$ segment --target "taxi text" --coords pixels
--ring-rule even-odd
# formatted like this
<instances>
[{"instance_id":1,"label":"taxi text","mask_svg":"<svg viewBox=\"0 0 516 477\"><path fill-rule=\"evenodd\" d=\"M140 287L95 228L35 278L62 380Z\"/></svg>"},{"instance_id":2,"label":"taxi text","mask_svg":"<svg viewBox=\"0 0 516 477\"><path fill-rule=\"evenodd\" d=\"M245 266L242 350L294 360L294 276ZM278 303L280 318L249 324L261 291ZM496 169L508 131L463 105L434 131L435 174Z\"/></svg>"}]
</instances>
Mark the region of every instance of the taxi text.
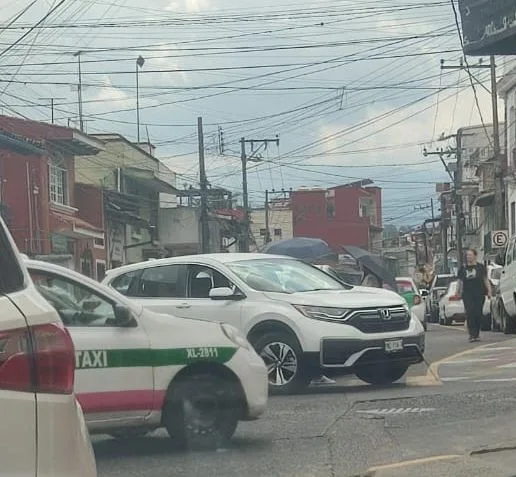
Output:
<instances>
[{"instance_id":1,"label":"taxi text","mask_svg":"<svg viewBox=\"0 0 516 477\"><path fill-rule=\"evenodd\" d=\"M205 359L214 358L218 357L218 349L215 347L201 347L197 348L187 348L187 359Z\"/></svg>"},{"instance_id":2,"label":"taxi text","mask_svg":"<svg viewBox=\"0 0 516 477\"><path fill-rule=\"evenodd\" d=\"M79 369L100 368L104 368L108 367L108 363L107 352L104 350L86 350L84 351L76 351L75 356L76 368Z\"/></svg>"}]
</instances>

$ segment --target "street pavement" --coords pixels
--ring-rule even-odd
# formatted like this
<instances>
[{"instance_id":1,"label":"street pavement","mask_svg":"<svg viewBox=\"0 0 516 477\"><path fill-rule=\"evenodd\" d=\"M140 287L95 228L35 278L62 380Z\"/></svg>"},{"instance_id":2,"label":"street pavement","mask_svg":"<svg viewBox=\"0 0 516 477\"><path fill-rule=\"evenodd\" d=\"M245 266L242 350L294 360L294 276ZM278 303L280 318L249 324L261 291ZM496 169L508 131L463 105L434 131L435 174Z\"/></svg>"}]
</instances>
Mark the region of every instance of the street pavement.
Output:
<instances>
[{"instance_id":1,"label":"street pavement","mask_svg":"<svg viewBox=\"0 0 516 477\"><path fill-rule=\"evenodd\" d=\"M480 343L469 343L463 326L445 327L430 324L427 336L426 364L414 366L402 381L391 386L380 388L367 385L352 377L340 379L336 385L313 388L301 395L272 397L266 414L258 421L240 424L235 436L227 448L209 452L180 452L172 450L169 439L163 431L158 431L148 437L128 442L123 442L97 435L93 439L100 477L131 476L146 477L193 477L209 475L225 476L274 477L398 476L489 476L516 477L516 336L485 332Z\"/></svg>"}]
</instances>

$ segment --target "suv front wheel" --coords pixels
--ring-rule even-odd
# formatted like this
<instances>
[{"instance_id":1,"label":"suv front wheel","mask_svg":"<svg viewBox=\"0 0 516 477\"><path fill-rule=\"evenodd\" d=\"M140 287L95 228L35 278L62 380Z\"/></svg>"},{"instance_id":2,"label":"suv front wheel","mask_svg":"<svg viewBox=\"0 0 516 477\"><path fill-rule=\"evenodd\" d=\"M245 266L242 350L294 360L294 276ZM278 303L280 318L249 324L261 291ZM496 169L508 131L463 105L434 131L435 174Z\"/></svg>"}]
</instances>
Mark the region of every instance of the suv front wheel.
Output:
<instances>
[{"instance_id":1,"label":"suv front wheel","mask_svg":"<svg viewBox=\"0 0 516 477\"><path fill-rule=\"evenodd\" d=\"M357 367L355 373L358 378L367 383L374 385L384 385L391 384L403 377L408 369L408 365L397 363L377 363L375 364L362 365Z\"/></svg>"},{"instance_id":2,"label":"suv front wheel","mask_svg":"<svg viewBox=\"0 0 516 477\"><path fill-rule=\"evenodd\" d=\"M257 338L253 343L254 348L264 361L267 367L270 394L291 394L304 390L309 384L312 377L302 365L302 351L296 339L289 334L281 331L273 331Z\"/></svg>"}]
</instances>

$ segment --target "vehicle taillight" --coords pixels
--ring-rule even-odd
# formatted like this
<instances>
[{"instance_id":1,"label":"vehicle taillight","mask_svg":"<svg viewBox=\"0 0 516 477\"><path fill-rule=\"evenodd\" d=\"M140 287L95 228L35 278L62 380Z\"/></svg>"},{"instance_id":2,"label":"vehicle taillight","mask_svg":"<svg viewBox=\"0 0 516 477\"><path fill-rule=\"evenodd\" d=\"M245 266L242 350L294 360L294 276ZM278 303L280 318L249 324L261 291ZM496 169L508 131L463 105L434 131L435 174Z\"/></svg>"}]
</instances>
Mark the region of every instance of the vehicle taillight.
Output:
<instances>
[{"instance_id":1,"label":"vehicle taillight","mask_svg":"<svg viewBox=\"0 0 516 477\"><path fill-rule=\"evenodd\" d=\"M69 394L73 392L75 368L75 357L73 343L69 334L65 327L59 323L53 323L31 327L28 331L24 328L0 332L0 389L56 394Z\"/></svg>"},{"instance_id":2,"label":"vehicle taillight","mask_svg":"<svg viewBox=\"0 0 516 477\"><path fill-rule=\"evenodd\" d=\"M460 301L461 299L461 297L457 295L453 295L449 297L449 301Z\"/></svg>"},{"instance_id":3,"label":"vehicle taillight","mask_svg":"<svg viewBox=\"0 0 516 477\"><path fill-rule=\"evenodd\" d=\"M415 295L413 299L413 305L419 305L421 302L421 297L419 295Z\"/></svg>"}]
</instances>

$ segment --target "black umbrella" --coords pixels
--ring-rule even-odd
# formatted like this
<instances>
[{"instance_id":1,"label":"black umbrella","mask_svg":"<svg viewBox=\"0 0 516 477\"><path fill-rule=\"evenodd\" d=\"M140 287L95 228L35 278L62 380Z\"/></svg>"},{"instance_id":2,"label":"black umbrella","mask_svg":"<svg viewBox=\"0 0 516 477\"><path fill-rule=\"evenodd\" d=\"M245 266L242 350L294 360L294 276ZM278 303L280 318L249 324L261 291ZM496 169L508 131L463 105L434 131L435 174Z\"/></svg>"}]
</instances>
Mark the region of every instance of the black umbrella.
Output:
<instances>
[{"instance_id":1,"label":"black umbrella","mask_svg":"<svg viewBox=\"0 0 516 477\"><path fill-rule=\"evenodd\" d=\"M291 256L308 262L313 262L328 259L336 259L336 255L330 248L326 242L320 239L297 237L298 238L287 239L268 244L263 250L264 253L270 254Z\"/></svg>"},{"instance_id":2,"label":"black umbrella","mask_svg":"<svg viewBox=\"0 0 516 477\"><path fill-rule=\"evenodd\" d=\"M389 286L392 290L397 291L397 286L395 278L385 266L381 258L359 247L353 246L342 246L360 265L365 271L373 275L384 284Z\"/></svg>"}]
</instances>

